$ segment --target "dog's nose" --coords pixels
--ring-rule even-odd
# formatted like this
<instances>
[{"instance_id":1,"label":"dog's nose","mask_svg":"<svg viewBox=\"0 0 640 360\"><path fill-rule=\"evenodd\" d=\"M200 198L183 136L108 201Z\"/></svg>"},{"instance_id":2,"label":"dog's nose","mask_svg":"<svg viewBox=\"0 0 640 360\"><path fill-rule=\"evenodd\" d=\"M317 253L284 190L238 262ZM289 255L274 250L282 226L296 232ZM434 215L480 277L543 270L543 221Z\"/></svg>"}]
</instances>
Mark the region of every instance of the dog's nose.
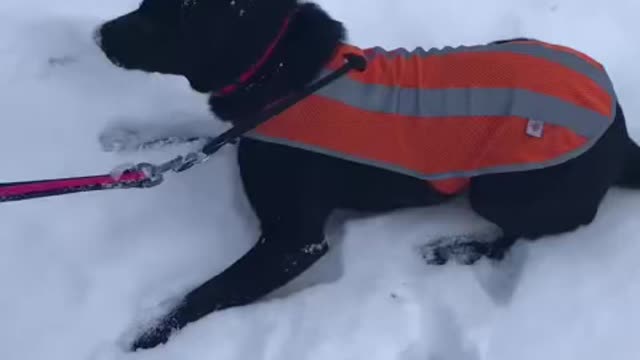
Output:
<instances>
[{"instance_id":1,"label":"dog's nose","mask_svg":"<svg viewBox=\"0 0 640 360\"><path fill-rule=\"evenodd\" d=\"M93 39L95 43L98 47L102 47L102 27L100 26L96 28L93 33Z\"/></svg>"}]
</instances>

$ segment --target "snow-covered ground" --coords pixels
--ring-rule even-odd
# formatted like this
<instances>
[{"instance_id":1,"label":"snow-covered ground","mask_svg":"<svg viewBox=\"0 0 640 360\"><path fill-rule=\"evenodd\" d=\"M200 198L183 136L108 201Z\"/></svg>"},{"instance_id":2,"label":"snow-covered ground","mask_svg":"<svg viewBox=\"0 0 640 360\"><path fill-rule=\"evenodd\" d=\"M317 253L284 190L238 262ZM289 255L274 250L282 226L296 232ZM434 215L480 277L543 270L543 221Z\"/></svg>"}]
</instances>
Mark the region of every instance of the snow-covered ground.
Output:
<instances>
[{"instance_id":1,"label":"snow-covered ground","mask_svg":"<svg viewBox=\"0 0 640 360\"><path fill-rule=\"evenodd\" d=\"M225 268L251 246L257 235L256 222L238 185L234 148L228 147L203 166L168 178L166 183L155 189L107 191L0 205L0 360L230 359L309 359L460 360L639 359L640 315L640 192L612 190L596 222L588 228L533 244L519 244L514 255L527 257L510 299L499 294L502 273L483 264L470 268L451 265L433 268L424 265L415 248L442 234L458 234L486 229L489 224L474 216L463 202L430 209L416 209L370 218L354 220L329 228L334 251L310 271L274 297L254 305L216 313L185 329L168 344L146 352L128 353L121 349L139 323L186 291ZM97 139L104 129L124 122L138 126L173 126L207 132L216 133L224 128L208 116L204 96L192 93L183 79L125 72L106 63L91 40L92 29L101 21L135 7L137 0L1 0L0 5L0 108L3 130L0 134L1 182L102 173L124 162L165 160L187 148L126 155L101 152ZM361 45L424 47L479 43L512 36L529 36L579 47L607 65L625 107L632 135L640 140L640 44L639 2L632 0L488 0L480 2L469 0L426 1L422 0L324 0L320 3L346 22L354 42ZM489 293L481 284L499 287Z\"/></svg>"}]
</instances>

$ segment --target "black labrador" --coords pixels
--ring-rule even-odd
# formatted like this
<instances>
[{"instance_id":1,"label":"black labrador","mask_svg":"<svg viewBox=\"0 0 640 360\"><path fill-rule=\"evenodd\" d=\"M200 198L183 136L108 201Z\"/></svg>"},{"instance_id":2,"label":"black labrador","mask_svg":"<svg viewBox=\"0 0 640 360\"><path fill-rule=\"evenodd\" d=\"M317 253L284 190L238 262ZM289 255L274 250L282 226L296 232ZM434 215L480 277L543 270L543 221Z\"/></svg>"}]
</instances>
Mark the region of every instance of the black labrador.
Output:
<instances>
[{"instance_id":1,"label":"black labrador","mask_svg":"<svg viewBox=\"0 0 640 360\"><path fill-rule=\"evenodd\" d=\"M313 80L346 34L344 27L315 4L289 0L143 0L138 9L103 24L96 32L97 42L111 62L125 69L184 76L196 92L213 93L231 84L258 61L292 10L297 9L296 15L271 55L249 82L227 95L210 97L210 110L224 122L247 118L282 96L301 90ZM251 303L282 286L306 270L329 250L324 238L325 221L336 208L372 212L383 212L401 208L426 206L443 203L451 198L425 186L424 180L300 149L244 138L238 145L240 171L245 193L260 221L262 234L252 249L224 271L187 294L181 304L133 344L132 349L150 348L167 341L172 332L217 310ZM601 139L584 154L562 164L538 170L478 176L472 179L468 195L473 210L501 228L503 235L491 242L464 241L435 247L429 261L436 264L445 263L450 255L464 248L467 255L462 262L470 265L483 256L498 262L517 239L535 240L546 235L568 232L592 222L608 189L613 185L640 188L640 151L628 135L622 110L618 104L615 120Z\"/></svg>"}]
</instances>

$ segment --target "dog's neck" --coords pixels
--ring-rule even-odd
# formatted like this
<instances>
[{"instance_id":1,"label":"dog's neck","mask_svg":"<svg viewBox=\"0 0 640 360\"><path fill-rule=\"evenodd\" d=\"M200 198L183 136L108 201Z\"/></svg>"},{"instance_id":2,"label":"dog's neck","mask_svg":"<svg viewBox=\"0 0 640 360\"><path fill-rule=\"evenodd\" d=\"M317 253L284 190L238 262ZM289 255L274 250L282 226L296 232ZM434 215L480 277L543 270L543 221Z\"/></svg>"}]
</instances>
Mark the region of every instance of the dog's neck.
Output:
<instances>
[{"instance_id":1,"label":"dog's neck","mask_svg":"<svg viewBox=\"0 0 640 360\"><path fill-rule=\"evenodd\" d=\"M246 83L225 94L212 94L209 101L211 109L216 116L225 121L230 121L247 118L259 112L265 107L280 98L303 88L317 76L322 68L332 57L335 51L344 39L345 33L343 26L331 18L323 11L316 6L311 4L300 5L288 24L284 18L282 28L286 30L280 38L272 40L273 48L266 59Z\"/></svg>"}]
</instances>

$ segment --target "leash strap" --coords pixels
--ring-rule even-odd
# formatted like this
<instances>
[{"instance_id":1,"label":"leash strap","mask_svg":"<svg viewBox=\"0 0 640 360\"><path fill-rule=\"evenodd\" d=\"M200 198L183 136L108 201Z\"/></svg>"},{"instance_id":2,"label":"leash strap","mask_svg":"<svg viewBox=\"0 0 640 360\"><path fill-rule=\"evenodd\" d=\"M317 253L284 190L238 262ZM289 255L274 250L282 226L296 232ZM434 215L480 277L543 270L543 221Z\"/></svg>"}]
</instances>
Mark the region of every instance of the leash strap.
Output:
<instances>
[{"instance_id":1,"label":"leash strap","mask_svg":"<svg viewBox=\"0 0 640 360\"><path fill-rule=\"evenodd\" d=\"M147 184L152 186L147 174L143 169L126 171L119 176L112 175L112 174L59 179L54 179L14 183L8 183L0 184L0 202L6 202L48 197L66 194L111 189L150 187Z\"/></svg>"},{"instance_id":2,"label":"leash strap","mask_svg":"<svg viewBox=\"0 0 640 360\"><path fill-rule=\"evenodd\" d=\"M163 183L165 173L172 171L178 173L185 171L196 165L206 161L225 145L236 142L238 138L299 102L352 70L363 72L367 66L367 60L360 55L350 54L345 56L345 64L335 71L305 88L300 92L284 98L270 105L256 117L237 122L239 124L206 143L200 151L177 157L159 165L143 163L122 170L116 169L109 174L83 177L78 177L0 184L0 202L8 202L47 197L75 193L103 190L131 188L150 188Z\"/></svg>"}]
</instances>

